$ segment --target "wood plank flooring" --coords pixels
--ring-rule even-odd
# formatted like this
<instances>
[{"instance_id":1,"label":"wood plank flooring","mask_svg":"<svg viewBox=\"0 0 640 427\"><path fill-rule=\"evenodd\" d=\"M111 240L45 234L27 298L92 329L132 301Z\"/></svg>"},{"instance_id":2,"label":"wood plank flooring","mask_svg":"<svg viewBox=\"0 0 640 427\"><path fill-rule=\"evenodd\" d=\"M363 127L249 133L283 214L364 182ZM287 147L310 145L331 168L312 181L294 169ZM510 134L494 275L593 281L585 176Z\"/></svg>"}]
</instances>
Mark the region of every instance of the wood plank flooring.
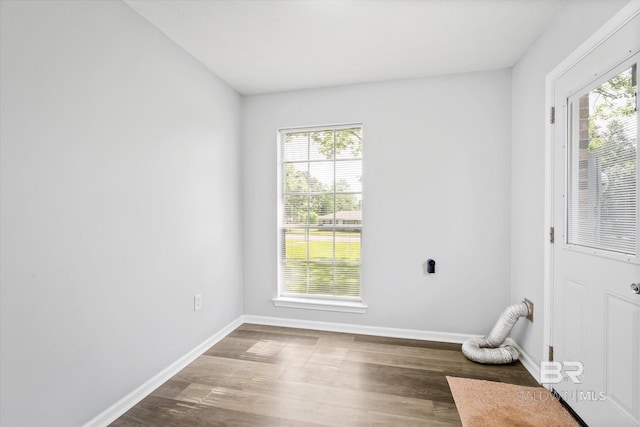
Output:
<instances>
[{"instance_id":1,"label":"wood plank flooring","mask_svg":"<svg viewBox=\"0 0 640 427\"><path fill-rule=\"evenodd\" d=\"M466 359L457 344L380 337L244 324L221 341L113 423L112 426L364 426L378 425L409 426L459 426L460 420L446 379L447 375L490 380L530 386L538 385L535 379L518 363L500 366L480 365Z\"/></svg>"}]
</instances>

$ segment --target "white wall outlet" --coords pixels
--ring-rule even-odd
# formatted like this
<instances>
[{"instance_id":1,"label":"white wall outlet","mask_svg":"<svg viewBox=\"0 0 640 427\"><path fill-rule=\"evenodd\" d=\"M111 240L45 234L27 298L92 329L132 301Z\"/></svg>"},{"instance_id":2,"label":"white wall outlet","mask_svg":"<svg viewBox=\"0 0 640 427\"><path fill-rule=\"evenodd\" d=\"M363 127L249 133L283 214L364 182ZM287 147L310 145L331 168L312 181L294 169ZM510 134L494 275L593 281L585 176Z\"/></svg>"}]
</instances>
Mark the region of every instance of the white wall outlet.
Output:
<instances>
[{"instance_id":1,"label":"white wall outlet","mask_svg":"<svg viewBox=\"0 0 640 427\"><path fill-rule=\"evenodd\" d=\"M202 298L201 294L198 294L194 296L194 311L200 310L202 307Z\"/></svg>"}]
</instances>

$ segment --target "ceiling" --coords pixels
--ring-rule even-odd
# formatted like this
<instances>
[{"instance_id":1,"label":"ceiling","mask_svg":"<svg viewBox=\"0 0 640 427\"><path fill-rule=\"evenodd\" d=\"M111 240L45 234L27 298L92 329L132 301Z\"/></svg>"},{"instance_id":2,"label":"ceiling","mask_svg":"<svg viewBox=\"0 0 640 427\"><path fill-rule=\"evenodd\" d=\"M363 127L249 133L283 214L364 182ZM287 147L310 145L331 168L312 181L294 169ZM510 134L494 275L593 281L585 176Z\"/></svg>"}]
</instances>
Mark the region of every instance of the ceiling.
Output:
<instances>
[{"instance_id":1,"label":"ceiling","mask_svg":"<svg viewBox=\"0 0 640 427\"><path fill-rule=\"evenodd\" d=\"M130 6L241 94L257 94L369 82L413 78L512 67L568 0L164 0L123 0Z\"/></svg>"}]
</instances>

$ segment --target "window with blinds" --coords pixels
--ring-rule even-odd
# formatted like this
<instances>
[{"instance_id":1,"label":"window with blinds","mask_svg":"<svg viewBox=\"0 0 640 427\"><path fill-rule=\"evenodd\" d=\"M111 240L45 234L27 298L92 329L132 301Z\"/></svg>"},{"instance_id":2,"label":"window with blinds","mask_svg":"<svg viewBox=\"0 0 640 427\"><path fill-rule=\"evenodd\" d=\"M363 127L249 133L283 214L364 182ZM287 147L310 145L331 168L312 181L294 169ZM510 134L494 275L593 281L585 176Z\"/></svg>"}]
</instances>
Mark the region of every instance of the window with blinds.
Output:
<instances>
[{"instance_id":1,"label":"window with blinds","mask_svg":"<svg viewBox=\"0 0 640 427\"><path fill-rule=\"evenodd\" d=\"M363 142L362 127L358 125L303 129L280 130L280 199L279 222L280 239L279 294L285 297L309 297L352 300L361 300L361 264L362 214L362 158Z\"/></svg>"},{"instance_id":2,"label":"window with blinds","mask_svg":"<svg viewBox=\"0 0 640 427\"><path fill-rule=\"evenodd\" d=\"M568 188L568 243L587 247L630 255L637 255L636 229L637 225L637 146L638 124L637 97L637 66L633 65L587 92L570 99L570 170Z\"/></svg>"}]
</instances>

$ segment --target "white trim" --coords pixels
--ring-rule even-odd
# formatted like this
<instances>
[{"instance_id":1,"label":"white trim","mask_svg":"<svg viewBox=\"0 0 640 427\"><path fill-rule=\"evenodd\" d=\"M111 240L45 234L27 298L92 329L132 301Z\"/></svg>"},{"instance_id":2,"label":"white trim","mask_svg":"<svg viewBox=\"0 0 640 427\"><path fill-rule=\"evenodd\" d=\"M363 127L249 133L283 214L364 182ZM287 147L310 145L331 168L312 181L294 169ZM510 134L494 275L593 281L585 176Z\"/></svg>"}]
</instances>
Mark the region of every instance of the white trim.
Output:
<instances>
[{"instance_id":1,"label":"white trim","mask_svg":"<svg viewBox=\"0 0 640 427\"><path fill-rule=\"evenodd\" d=\"M632 0L595 32L552 70L547 74L546 79L547 82L558 79L592 52L605 42L627 23L640 13L640 0Z\"/></svg>"},{"instance_id":2,"label":"white trim","mask_svg":"<svg viewBox=\"0 0 640 427\"><path fill-rule=\"evenodd\" d=\"M306 298L280 297L272 299L274 306L279 307L329 311L337 312L356 313L362 314L365 313L368 307L365 303L361 302L346 301L322 299Z\"/></svg>"},{"instance_id":3,"label":"white trim","mask_svg":"<svg viewBox=\"0 0 640 427\"><path fill-rule=\"evenodd\" d=\"M262 316L244 315L244 322L263 325L307 329L335 332L359 334L408 339L413 339L453 343L461 343L468 338L479 337L479 335L456 333L450 333L431 331L382 327L314 321L302 320L287 318L266 317Z\"/></svg>"},{"instance_id":4,"label":"white trim","mask_svg":"<svg viewBox=\"0 0 640 427\"><path fill-rule=\"evenodd\" d=\"M509 336L505 341L505 343L514 347L520 352L520 356L519 360L528 372L532 375L535 380L539 383L540 375L540 367L530 355L522 349L518 343Z\"/></svg>"},{"instance_id":5,"label":"white trim","mask_svg":"<svg viewBox=\"0 0 640 427\"><path fill-rule=\"evenodd\" d=\"M83 427L103 426L107 426L118 418L150 394L156 389L183 369L206 351L225 337L243 323L243 316L240 316L183 356L128 394L86 423Z\"/></svg>"},{"instance_id":6,"label":"white trim","mask_svg":"<svg viewBox=\"0 0 640 427\"><path fill-rule=\"evenodd\" d=\"M554 127L549 122L547 114L554 105L554 87L557 80L613 35L628 22L640 13L640 0L633 0L623 8L552 70L545 77L545 109L544 113L545 121L545 195L544 252L544 313L543 336L543 348L541 349L542 361L548 361L545 349L552 344L552 303L553 245L549 243L547 231L553 226L553 151Z\"/></svg>"},{"instance_id":7,"label":"white trim","mask_svg":"<svg viewBox=\"0 0 640 427\"><path fill-rule=\"evenodd\" d=\"M323 125L315 125L299 127L283 127L278 129L278 132L288 132L295 131L304 132L315 131L319 129L324 129L328 128L340 130L347 129L351 129L355 127L363 127L363 122L354 122L352 123L346 123L334 125L333 124Z\"/></svg>"}]
</instances>

